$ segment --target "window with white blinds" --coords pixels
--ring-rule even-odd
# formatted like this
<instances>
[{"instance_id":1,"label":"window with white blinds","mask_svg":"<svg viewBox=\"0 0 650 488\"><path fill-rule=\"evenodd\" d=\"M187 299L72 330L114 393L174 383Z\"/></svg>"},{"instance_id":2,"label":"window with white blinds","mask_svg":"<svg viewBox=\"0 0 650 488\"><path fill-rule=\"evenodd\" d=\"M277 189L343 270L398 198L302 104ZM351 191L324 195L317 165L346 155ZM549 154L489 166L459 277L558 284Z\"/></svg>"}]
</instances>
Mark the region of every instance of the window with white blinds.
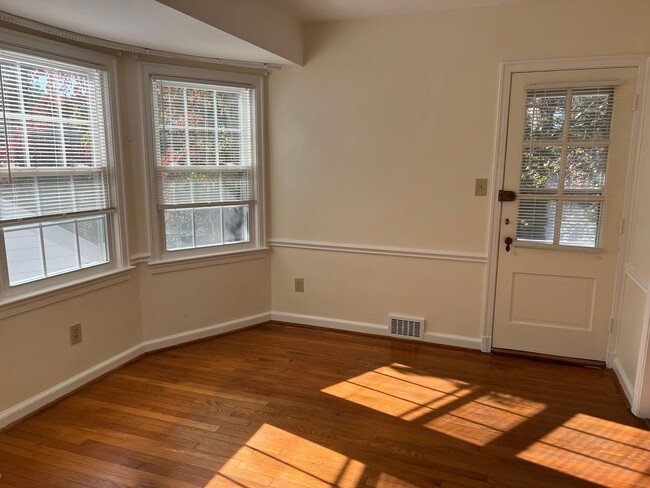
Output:
<instances>
[{"instance_id":1,"label":"window with white blinds","mask_svg":"<svg viewBox=\"0 0 650 488\"><path fill-rule=\"evenodd\" d=\"M256 203L255 184L255 100L253 88L203 82L182 81L153 76L151 81L153 109L155 156L155 178L158 210L162 212L165 237L165 250L170 251L248 242L250 238L250 223L251 207Z\"/></svg>"},{"instance_id":2,"label":"window with white blinds","mask_svg":"<svg viewBox=\"0 0 650 488\"><path fill-rule=\"evenodd\" d=\"M0 49L0 225L4 236L5 277L12 286L109 262L107 217L115 211L112 187L112 147L107 88L108 74L103 70Z\"/></svg>"},{"instance_id":3,"label":"window with white blinds","mask_svg":"<svg viewBox=\"0 0 650 488\"><path fill-rule=\"evenodd\" d=\"M38 220L44 217L70 215L88 212L113 210L109 171L109 148L107 120L106 72L7 51L0 51L1 82L0 87L0 109L2 113L0 128L0 218L3 226L11 223Z\"/></svg>"},{"instance_id":4,"label":"window with white blinds","mask_svg":"<svg viewBox=\"0 0 650 488\"><path fill-rule=\"evenodd\" d=\"M602 222L605 214L606 184L610 131L615 90L613 86L529 89L527 93L519 196L517 240L545 244L584 247L598 247Z\"/></svg>"}]
</instances>

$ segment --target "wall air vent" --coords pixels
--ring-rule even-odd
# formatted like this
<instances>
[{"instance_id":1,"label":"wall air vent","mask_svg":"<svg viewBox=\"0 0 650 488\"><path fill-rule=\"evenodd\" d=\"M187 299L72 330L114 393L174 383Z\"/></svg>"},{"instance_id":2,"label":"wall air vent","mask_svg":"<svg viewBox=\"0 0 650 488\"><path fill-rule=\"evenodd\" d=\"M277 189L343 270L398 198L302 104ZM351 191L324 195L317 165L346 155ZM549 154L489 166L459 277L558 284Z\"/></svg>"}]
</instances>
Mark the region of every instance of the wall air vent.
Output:
<instances>
[{"instance_id":1,"label":"wall air vent","mask_svg":"<svg viewBox=\"0 0 650 488\"><path fill-rule=\"evenodd\" d=\"M389 316L389 323L388 330L389 336L399 337L405 339L411 339L424 340L424 325L425 323L424 319L416 318L392 316Z\"/></svg>"}]
</instances>

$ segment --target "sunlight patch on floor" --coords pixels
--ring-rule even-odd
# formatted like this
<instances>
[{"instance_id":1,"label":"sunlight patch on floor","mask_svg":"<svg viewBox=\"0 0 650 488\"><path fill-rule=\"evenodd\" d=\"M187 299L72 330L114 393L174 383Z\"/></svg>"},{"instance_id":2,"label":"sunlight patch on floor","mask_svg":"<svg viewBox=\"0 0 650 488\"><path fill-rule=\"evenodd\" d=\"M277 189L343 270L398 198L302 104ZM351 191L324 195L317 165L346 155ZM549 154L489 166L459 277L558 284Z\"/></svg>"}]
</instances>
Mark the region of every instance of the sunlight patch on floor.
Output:
<instances>
[{"instance_id":1,"label":"sunlight patch on floor","mask_svg":"<svg viewBox=\"0 0 650 488\"><path fill-rule=\"evenodd\" d=\"M545 409L546 405L515 396L493 392L482 393L478 387L461 381L438 377L418 371L400 364L395 363L389 366L378 368L321 390L326 393L403 420L419 424L436 431L479 446L483 446Z\"/></svg>"},{"instance_id":2,"label":"sunlight patch on floor","mask_svg":"<svg viewBox=\"0 0 650 488\"><path fill-rule=\"evenodd\" d=\"M562 425L543 437L517 456L521 459L591 482L605 486L623 486L629 484L635 486L650 486L650 432L582 414L577 414Z\"/></svg>"},{"instance_id":3,"label":"sunlight patch on floor","mask_svg":"<svg viewBox=\"0 0 650 488\"><path fill-rule=\"evenodd\" d=\"M538 414L547 407L543 404L534 402L511 395L490 392L434 418L423 425L436 431L479 446L484 446L493 441L504 433L513 429L530 418Z\"/></svg>"},{"instance_id":4,"label":"sunlight patch on floor","mask_svg":"<svg viewBox=\"0 0 650 488\"><path fill-rule=\"evenodd\" d=\"M259 486L284 487L326 487L335 486L343 488L356 488L365 472L365 465L357 460L351 459L335 451L268 424L264 424L258 430L235 455L230 458L219 470L218 474L204 488L214 488L224 486L255 487Z\"/></svg>"},{"instance_id":5,"label":"sunlight patch on floor","mask_svg":"<svg viewBox=\"0 0 650 488\"><path fill-rule=\"evenodd\" d=\"M445 405L472 392L472 388L467 384L439 378L429 377L402 378L395 373L409 367L395 364L390 367L383 367L370 371L323 389L321 391L331 395L375 410L394 417L400 417L411 420L420 416L414 417L414 412L421 412L421 408L427 412Z\"/></svg>"}]
</instances>

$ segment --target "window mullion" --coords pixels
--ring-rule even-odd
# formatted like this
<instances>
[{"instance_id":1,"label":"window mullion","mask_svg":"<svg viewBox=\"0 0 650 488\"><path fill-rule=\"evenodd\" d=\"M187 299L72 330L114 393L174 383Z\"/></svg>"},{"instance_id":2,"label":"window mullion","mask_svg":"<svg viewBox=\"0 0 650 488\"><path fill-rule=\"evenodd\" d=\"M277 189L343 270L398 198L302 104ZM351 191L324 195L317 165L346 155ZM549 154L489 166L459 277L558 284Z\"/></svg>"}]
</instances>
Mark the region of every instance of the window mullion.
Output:
<instances>
[{"instance_id":1,"label":"window mullion","mask_svg":"<svg viewBox=\"0 0 650 488\"><path fill-rule=\"evenodd\" d=\"M75 232L75 236L77 255L77 267L80 268L82 267L80 244L79 234L78 221L76 218L73 222Z\"/></svg>"},{"instance_id":2,"label":"window mullion","mask_svg":"<svg viewBox=\"0 0 650 488\"><path fill-rule=\"evenodd\" d=\"M560 158L560 166L558 178L558 198L556 208L555 224L554 229L553 244L559 245L562 219L563 207L564 184L566 176L566 171L568 152L569 132L571 120L572 96L572 89L568 88L565 103L565 115L563 127L562 142L562 146Z\"/></svg>"},{"instance_id":3,"label":"window mullion","mask_svg":"<svg viewBox=\"0 0 650 488\"><path fill-rule=\"evenodd\" d=\"M1 259L0 266L0 283L1 287L0 292L0 298L4 299L8 295L9 283L10 283L8 269L8 264L6 248L5 243L5 234L3 229L0 229L0 255Z\"/></svg>"},{"instance_id":4,"label":"window mullion","mask_svg":"<svg viewBox=\"0 0 650 488\"><path fill-rule=\"evenodd\" d=\"M41 259L42 260L44 277L48 277L48 273L46 257L45 252L45 242L43 230L43 225L39 223L38 225L40 241Z\"/></svg>"}]
</instances>

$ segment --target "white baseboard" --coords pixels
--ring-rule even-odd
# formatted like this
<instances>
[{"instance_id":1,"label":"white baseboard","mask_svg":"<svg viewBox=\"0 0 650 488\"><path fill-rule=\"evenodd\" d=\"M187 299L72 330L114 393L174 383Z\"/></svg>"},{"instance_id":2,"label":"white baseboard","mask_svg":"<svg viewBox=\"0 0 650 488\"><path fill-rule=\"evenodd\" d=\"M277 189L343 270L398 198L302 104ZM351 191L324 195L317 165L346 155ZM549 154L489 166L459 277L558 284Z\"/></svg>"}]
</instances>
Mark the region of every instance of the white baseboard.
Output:
<instances>
[{"instance_id":1,"label":"white baseboard","mask_svg":"<svg viewBox=\"0 0 650 488\"><path fill-rule=\"evenodd\" d=\"M632 383L628 377L624 369L617 358L612 361L612 368L616 375L623 389L625 395L630 405L633 405L633 397L634 387Z\"/></svg>"},{"instance_id":2,"label":"white baseboard","mask_svg":"<svg viewBox=\"0 0 650 488\"><path fill-rule=\"evenodd\" d=\"M20 419L50 403L68 394L95 379L144 354L144 348L143 344L139 344L92 367L63 382L20 403L0 413L0 429Z\"/></svg>"},{"instance_id":3,"label":"white baseboard","mask_svg":"<svg viewBox=\"0 0 650 488\"><path fill-rule=\"evenodd\" d=\"M271 313L263 313L218 324L167 336L143 342L142 344L144 348L145 352L149 352L178 345L189 342L223 334L244 328L260 324L271 320Z\"/></svg>"},{"instance_id":4,"label":"white baseboard","mask_svg":"<svg viewBox=\"0 0 650 488\"><path fill-rule=\"evenodd\" d=\"M387 326L383 325L307 315L278 312L269 312L251 316L143 342L96 365L0 413L0 429L59 399L99 377L110 372L148 352L179 345L189 342L219 335L273 320L368 334L387 336ZM481 349L482 339L432 332L426 332L425 342L475 349Z\"/></svg>"},{"instance_id":5,"label":"white baseboard","mask_svg":"<svg viewBox=\"0 0 650 488\"><path fill-rule=\"evenodd\" d=\"M482 337L481 346L481 351L485 353L491 353L492 347L492 337L490 336L484 336Z\"/></svg>"},{"instance_id":6,"label":"white baseboard","mask_svg":"<svg viewBox=\"0 0 650 488\"><path fill-rule=\"evenodd\" d=\"M271 312L272 320L334 329L375 335L388 336L388 332L387 325L381 325L370 323L345 320L325 317L279 312ZM481 350L481 339L433 332L426 332L424 342Z\"/></svg>"},{"instance_id":7,"label":"white baseboard","mask_svg":"<svg viewBox=\"0 0 650 488\"><path fill-rule=\"evenodd\" d=\"M148 352L222 334L269 321L271 317L271 313L263 313L206 327L143 342L94 366L59 384L20 403L0 413L0 429L61 398L97 378L114 370L128 362L133 360Z\"/></svg>"}]
</instances>

